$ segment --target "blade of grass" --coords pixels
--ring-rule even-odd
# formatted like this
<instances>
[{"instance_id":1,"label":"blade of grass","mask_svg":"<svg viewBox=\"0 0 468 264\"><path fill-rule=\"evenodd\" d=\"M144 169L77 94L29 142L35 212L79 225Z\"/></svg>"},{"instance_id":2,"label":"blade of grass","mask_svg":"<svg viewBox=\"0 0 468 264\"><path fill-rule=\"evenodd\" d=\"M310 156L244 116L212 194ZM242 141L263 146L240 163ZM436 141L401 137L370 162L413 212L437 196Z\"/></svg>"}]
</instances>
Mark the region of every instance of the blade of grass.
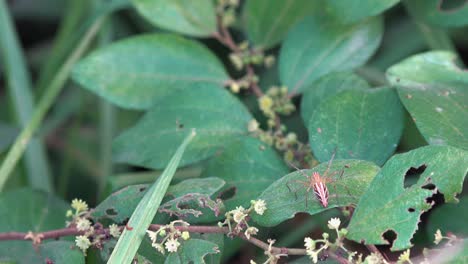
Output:
<instances>
[{"instance_id":1,"label":"blade of grass","mask_svg":"<svg viewBox=\"0 0 468 264\"><path fill-rule=\"evenodd\" d=\"M0 190L1 192L11 172L24 152L33 135L37 130L49 109L62 89L66 81L73 66L76 62L84 53L101 26L107 15L103 15L94 22L76 48L63 65L46 90L31 118L18 137L8 153L0 168Z\"/></svg>"},{"instance_id":2,"label":"blade of grass","mask_svg":"<svg viewBox=\"0 0 468 264\"><path fill-rule=\"evenodd\" d=\"M4 62L7 82L13 105L19 124L24 128L33 114L34 103L31 78L27 68L23 52L21 48L13 25L12 20L4 0L0 0L0 50ZM29 184L32 188L39 189L49 192L52 191L52 183L51 176L44 145L38 137L31 140L25 154L25 163Z\"/></svg>"},{"instance_id":3,"label":"blade of grass","mask_svg":"<svg viewBox=\"0 0 468 264\"><path fill-rule=\"evenodd\" d=\"M137 252L143 238L148 227L151 223L167 190L186 147L196 134L194 130L188 135L179 147L162 174L151 187L142 199L136 208L126 226L133 228L130 230L125 228L114 249L107 263L130 263Z\"/></svg>"}]
</instances>

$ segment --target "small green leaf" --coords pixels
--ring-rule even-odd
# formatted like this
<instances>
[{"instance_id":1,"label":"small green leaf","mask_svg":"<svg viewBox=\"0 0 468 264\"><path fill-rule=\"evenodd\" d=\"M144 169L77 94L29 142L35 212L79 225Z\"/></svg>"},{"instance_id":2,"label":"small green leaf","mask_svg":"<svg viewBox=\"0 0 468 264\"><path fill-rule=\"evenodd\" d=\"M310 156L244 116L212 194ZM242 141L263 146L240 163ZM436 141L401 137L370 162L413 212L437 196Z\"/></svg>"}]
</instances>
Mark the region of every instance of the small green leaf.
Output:
<instances>
[{"instance_id":1,"label":"small green leaf","mask_svg":"<svg viewBox=\"0 0 468 264\"><path fill-rule=\"evenodd\" d=\"M19 130L2 122L0 122L0 154L4 150L13 142L17 135L19 131Z\"/></svg>"},{"instance_id":2,"label":"small green leaf","mask_svg":"<svg viewBox=\"0 0 468 264\"><path fill-rule=\"evenodd\" d=\"M148 190L149 184L142 184L138 185L134 185L128 186L112 194L97 206L93 212L93 217L100 219L105 218L110 219L116 223L120 223L129 218L136 207ZM188 179L177 184L170 186L165 194L166 202L170 202L171 200L191 193L195 193L210 196L214 194L224 186L225 182L218 178L210 177L212 178L206 178Z\"/></svg>"},{"instance_id":3,"label":"small green leaf","mask_svg":"<svg viewBox=\"0 0 468 264\"><path fill-rule=\"evenodd\" d=\"M245 137L228 144L223 153L213 158L208 164L206 169L203 173L204 176L214 176L223 178L227 184L227 190L234 188L234 196L225 201L226 209L230 210L240 205L244 206L248 206L251 200L256 198L268 186L283 175L288 172L288 169L282 160L278 155L271 147L255 138Z\"/></svg>"},{"instance_id":4,"label":"small green leaf","mask_svg":"<svg viewBox=\"0 0 468 264\"><path fill-rule=\"evenodd\" d=\"M317 159L323 162L329 160L334 152L339 159L343 158L362 159L372 161L379 165L383 164L391 155L395 151L403 130L404 120L404 112L396 92L391 88L385 87L374 89L357 89L343 91L323 101L310 119L308 127L309 131L310 145Z\"/></svg>"},{"instance_id":5,"label":"small green leaf","mask_svg":"<svg viewBox=\"0 0 468 264\"><path fill-rule=\"evenodd\" d=\"M157 179L139 203L126 225L132 228L130 229L125 228L116 245L107 263L111 264L116 263L130 263L133 258L136 254L139 247L146 233L148 227L155 216L166 191L181 160L183 154L187 146L197 133L193 130L186 137L177 150L169 162L162 175Z\"/></svg>"},{"instance_id":6,"label":"small green leaf","mask_svg":"<svg viewBox=\"0 0 468 264\"><path fill-rule=\"evenodd\" d=\"M429 52L411 57L390 68L387 73L388 80L396 86L401 100L413 119L417 127L428 143L432 145L450 145L468 150L468 91L466 88L468 84L468 72L462 70L454 63L456 56L448 52Z\"/></svg>"},{"instance_id":7,"label":"small green leaf","mask_svg":"<svg viewBox=\"0 0 468 264\"><path fill-rule=\"evenodd\" d=\"M244 27L250 41L252 41L256 48L261 48L265 49L273 47L283 39L291 27L292 26L306 15L319 6L313 2L315 1L303 0L247 0L243 9L243 13Z\"/></svg>"},{"instance_id":8,"label":"small green leaf","mask_svg":"<svg viewBox=\"0 0 468 264\"><path fill-rule=\"evenodd\" d=\"M456 195L462 191L462 184L468 170L468 152L448 146L427 146L402 154L396 155L389 160L375 178L367 192L362 196L348 227L349 231L347 238L368 244L386 244L390 243L382 236L387 232L393 232L397 235L391 250L402 250L412 246L410 241L417 228L420 216L424 212L428 210L433 206L425 200L433 195L434 191L426 188L428 184L434 184L438 191L443 194L446 202L456 202ZM425 169L416 184L404 188L404 180L406 173L412 168L420 168Z\"/></svg>"},{"instance_id":9,"label":"small green leaf","mask_svg":"<svg viewBox=\"0 0 468 264\"><path fill-rule=\"evenodd\" d=\"M198 135L187 149L181 162L182 166L203 160L215 154L220 148L236 138L247 133L247 126L252 117L244 105L226 90L213 86L201 86L194 89L188 89L180 93L174 93L168 96L161 102L153 108L134 126L115 139L113 147L115 160L141 166L157 169L163 168L179 144L192 128L196 128Z\"/></svg>"},{"instance_id":10,"label":"small green leaf","mask_svg":"<svg viewBox=\"0 0 468 264\"><path fill-rule=\"evenodd\" d=\"M328 0L327 5L331 8L331 12L341 21L346 23L359 21L361 19L377 15L383 12L398 3L401 0L381 0L377 1L373 0L348 0L344 1L340 0Z\"/></svg>"},{"instance_id":11,"label":"small green leaf","mask_svg":"<svg viewBox=\"0 0 468 264\"><path fill-rule=\"evenodd\" d=\"M36 232L47 231L55 229L63 228L66 220L65 216L66 210L70 207L64 201L44 192L28 189L21 189L3 193L0 198L0 232ZM37 263L45 263L46 258L61 260L64 257L70 257L70 263L84 263L84 258L81 251L70 249L70 242L60 241L41 244L40 249L41 255L34 248L31 241L2 241L0 248L0 256L6 259L10 259L22 264Z\"/></svg>"},{"instance_id":12,"label":"small green leaf","mask_svg":"<svg viewBox=\"0 0 468 264\"><path fill-rule=\"evenodd\" d=\"M302 170L303 174L310 175L314 172L320 173L325 181L329 181L327 185L329 193L328 207L324 208L319 202L315 196L312 189L307 192L307 188L301 183L296 181L305 181L307 180L301 172L297 171L286 175L272 184L260 195L259 199L265 200L268 208L262 216L254 214L253 218L260 226L274 226L288 219L293 218L296 213L303 212L313 215L332 208L346 206L356 204L361 196L366 190L374 177L379 172L379 167L372 163L367 161L353 160L337 160L333 162L327 177L323 176L328 164L324 163L310 170Z\"/></svg>"},{"instance_id":13,"label":"small green leaf","mask_svg":"<svg viewBox=\"0 0 468 264\"><path fill-rule=\"evenodd\" d=\"M110 101L124 108L143 109L149 108L169 93L210 85L221 88L228 77L221 62L207 48L193 40L185 39L175 35L167 34L148 34L125 39L93 52L77 64L73 71L73 79L81 85Z\"/></svg>"},{"instance_id":14,"label":"small green leaf","mask_svg":"<svg viewBox=\"0 0 468 264\"><path fill-rule=\"evenodd\" d=\"M306 87L305 87L301 102L301 115L305 124L308 124L314 112L318 107L320 103L330 96L334 95L343 90L350 89L368 89L369 85L365 80L351 72L335 72L326 75L315 81Z\"/></svg>"},{"instance_id":15,"label":"small green leaf","mask_svg":"<svg viewBox=\"0 0 468 264\"><path fill-rule=\"evenodd\" d=\"M216 13L213 2L212 0L199 0L195 1L191 0L132 0L138 12L150 22L159 27L192 36L201 37L206 37L216 32L217 28L216 19Z\"/></svg>"},{"instance_id":16,"label":"small green leaf","mask_svg":"<svg viewBox=\"0 0 468 264\"><path fill-rule=\"evenodd\" d=\"M339 23L331 17L322 13L307 17L294 27L288 34L280 51L279 60L279 71L282 84L287 86L292 93L302 92L307 86L320 77L331 72L350 70L364 64L375 51L379 45L382 37L383 31L382 19L379 17L374 17L356 24L344 25Z\"/></svg>"},{"instance_id":17,"label":"small green leaf","mask_svg":"<svg viewBox=\"0 0 468 264\"><path fill-rule=\"evenodd\" d=\"M468 5L466 1L451 1L429 0L412 0L410 1L404 1L405 4L412 12L417 18L433 26L452 27L458 27L468 25ZM448 5L452 5L447 7L442 7L442 5Z\"/></svg>"},{"instance_id":18,"label":"small green leaf","mask_svg":"<svg viewBox=\"0 0 468 264\"><path fill-rule=\"evenodd\" d=\"M182 264L189 263L198 264L202 264L206 263L204 259L208 255L219 254L218 245L209 241L198 239L190 239L182 243L177 252L169 254L164 263L167 264Z\"/></svg>"}]
</instances>

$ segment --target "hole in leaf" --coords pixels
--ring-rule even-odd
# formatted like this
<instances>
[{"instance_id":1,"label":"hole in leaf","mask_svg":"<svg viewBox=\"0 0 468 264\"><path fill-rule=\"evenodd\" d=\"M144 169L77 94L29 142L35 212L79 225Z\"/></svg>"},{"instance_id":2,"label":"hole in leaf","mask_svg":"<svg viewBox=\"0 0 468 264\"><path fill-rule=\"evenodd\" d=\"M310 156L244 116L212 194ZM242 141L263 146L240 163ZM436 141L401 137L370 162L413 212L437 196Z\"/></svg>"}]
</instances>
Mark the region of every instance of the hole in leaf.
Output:
<instances>
[{"instance_id":1,"label":"hole in leaf","mask_svg":"<svg viewBox=\"0 0 468 264\"><path fill-rule=\"evenodd\" d=\"M426 170L427 166L424 164L416 168L415 167L411 167L405 174L404 183L404 187L407 188L408 188L414 185L417 181L418 180L420 175Z\"/></svg>"},{"instance_id":2,"label":"hole in leaf","mask_svg":"<svg viewBox=\"0 0 468 264\"><path fill-rule=\"evenodd\" d=\"M435 185L431 183L428 183L420 187L423 189L431 190L435 190L436 186Z\"/></svg>"},{"instance_id":3,"label":"hole in leaf","mask_svg":"<svg viewBox=\"0 0 468 264\"><path fill-rule=\"evenodd\" d=\"M218 196L221 200L227 200L231 198L236 194L237 190L238 189L234 186L233 186L221 192Z\"/></svg>"},{"instance_id":4,"label":"hole in leaf","mask_svg":"<svg viewBox=\"0 0 468 264\"><path fill-rule=\"evenodd\" d=\"M384 233L383 233L382 237L387 241L388 241L390 245L393 245L393 243L396 239L397 237L397 233L393 230L389 229L391 230L388 230Z\"/></svg>"},{"instance_id":5,"label":"hole in leaf","mask_svg":"<svg viewBox=\"0 0 468 264\"><path fill-rule=\"evenodd\" d=\"M146 187L141 187L140 189L139 187L139 192L144 192L146 189Z\"/></svg>"},{"instance_id":6,"label":"hole in leaf","mask_svg":"<svg viewBox=\"0 0 468 264\"><path fill-rule=\"evenodd\" d=\"M440 0L439 2L438 9L443 12L455 12L464 7L465 4L467 4L467 1L465 0Z\"/></svg>"},{"instance_id":7,"label":"hole in leaf","mask_svg":"<svg viewBox=\"0 0 468 264\"><path fill-rule=\"evenodd\" d=\"M109 208L105 211L107 215L114 216L118 214L116 210L113 208Z\"/></svg>"},{"instance_id":8,"label":"hole in leaf","mask_svg":"<svg viewBox=\"0 0 468 264\"><path fill-rule=\"evenodd\" d=\"M408 212L412 212L410 213L415 212L415 209L413 208L408 208Z\"/></svg>"}]
</instances>

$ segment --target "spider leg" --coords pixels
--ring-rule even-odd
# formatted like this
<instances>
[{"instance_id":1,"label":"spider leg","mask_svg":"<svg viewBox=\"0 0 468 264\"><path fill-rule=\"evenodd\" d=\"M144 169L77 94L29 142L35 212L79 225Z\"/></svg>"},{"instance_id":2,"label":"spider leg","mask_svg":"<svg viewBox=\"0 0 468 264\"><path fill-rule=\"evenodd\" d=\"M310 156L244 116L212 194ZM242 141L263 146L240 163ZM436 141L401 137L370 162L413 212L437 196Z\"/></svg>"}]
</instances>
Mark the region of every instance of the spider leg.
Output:
<instances>
[{"instance_id":1,"label":"spider leg","mask_svg":"<svg viewBox=\"0 0 468 264\"><path fill-rule=\"evenodd\" d=\"M287 163L301 173L304 177L308 178L309 176L307 175L300 169L296 166L290 162L288 161Z\"/></svg>"},{"instance_id":2,"label":"spider leg","mask_svg":"<svg viewBox=\"0 0 468 264\"><path fill-rule=\"evenodd\" d=\"M331 166L335 156L337 148L335 148L335 149L331 157L331 158L328 163L327 168L323 175L326 176Z\"/></svg>"}]
</instances>

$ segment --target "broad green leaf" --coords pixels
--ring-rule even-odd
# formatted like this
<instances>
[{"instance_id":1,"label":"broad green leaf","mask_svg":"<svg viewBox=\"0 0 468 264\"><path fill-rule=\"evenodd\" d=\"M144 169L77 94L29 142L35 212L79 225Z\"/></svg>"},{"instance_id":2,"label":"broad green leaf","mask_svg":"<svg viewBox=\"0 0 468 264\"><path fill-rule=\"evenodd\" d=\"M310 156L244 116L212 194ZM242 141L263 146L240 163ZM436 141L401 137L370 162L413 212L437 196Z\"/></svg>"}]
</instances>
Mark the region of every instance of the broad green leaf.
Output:
<instances>
[{"instance_id":1,"label":"broad green leaf","mask_svg":"<svg viewBox=\"0 0 468 264\"><path fill-rule=\"evenodd\" d=\"M192 130L190 134L185 138L169 162L162 175L157 179L139 203L134 211L127 224L131 229L125 228L116 245L109 259L108 264L119 263L130 263L133 258L136 254L139 247L146 233L146 231L156 214L160 204L167 190L175 172L181 160L183 154L187 146L196 135L195 130Z\"/></svg>"},{"instance_id":2,"label":"broad green leaf","mask_svg":"<svg viewBox=\"0 0 468 264\"><path fill-rule=\"evenodd\" d=\"M395 91L390 87L385 88L349 90L343 91L323 101L314 112L308 125L310 144L316 158L323 162L329 160L336 150L336 157L340 159L344 158L361 159L372 161L381 166L392 154L397 146L403 130L404 120L404 110Z\"/></svg>"},{"instance_id":3,"label":"broad green leaf","mask_svg":"<svg viewBox=\"0 0 468 264\"><path fill-rule=\"evenodd\" d=\"M343 90L350 89L368 89L369 85L365 80L351 72L337 72L328 74L315 81L306 87L305 87L301 102L301 115L305 124L308 124L314 112L318 107L320 103L330 96L334 95Z\"/></svg>"},{"instance_id":4,"label":"broad green leaf","mask_svg":"<svg viewBox=\"0 0 468 264\"><path fill-rule=\"evenodd\" d=\"M245 137L226 146L225 150L219 155L210 160L205 171L203 173L204 176L214 176L219 177L225 180L227 184L227 190L234 187L234 196L225 201L226 208L229 210L241 205L245 207L249 205L250 201L258 197L262 191L275 181L288 172L288 168L275 151L271 147L257 139L249 137Z\"/></svg>"},{"instance_id":5,"label":"broad green leaf","mask_svg":"<svg viewBox=\"0 0 468 264\"><path fill-rule=\"evenodd\" d=\"M206 263L204 259L208 255L215 254L219 254L218 245L209 241L198 239L190 239L181 243L180 248L174 253L170 253L166 259L164 263L167 264L182 264L189 263L198 264L202 264Z\"/></svg>"},{"instance_id":6,"label":"broad green leaf","mask_svg":"<svg viewBox=\"0 0 468 264\"><path fill-rule=\"evenodd\" d=\"M39 232L62 228L65 226L65 215L66 211L69 207L65 202L49 194L42 192L29 189L20 189L4 193L0 197L0 232ZM71 242L62 241L45 242L39 246L40 254L34 249L31 241L0 241L0 260L12 260L16 263L45 263L46 257L54 261L54 263L63 263L64 258L69 263L84 263L84 258L82 252L77 249L70 249Z\"/></svg>"},{"instance_id":7,"label":"broad green leaf","mask_svg":"<svg viewBox=\"0 0 468 264\"><path fill-rule=\"evenodd\" d=\"M273 47L283 39L291 27L292 26L306 15L311 13L314 8L318 8L320 6L313 1L303 0L247 0L243 9L244 30L245 30L249 39L256 47L265 49Z\"/></svg>"},{"instance_id":8,"label":"broad green leaf","mask_svg":"<svg viewBox=\"0 0 468 264\"><path fill-rule=\"evenodd\" d=\"M383 12L387 9L397 4L400 0L381 0L377 1L373 0L348 0L344 1L340 0L328 0L327 4L336 18L343 22L349 23L350 22L355 22L365 18L377 15Z\"/></svg>"},{"instance_id":9,"label":"broad green leaf","mask_svg":"<svg viewBox=\"0 0 468 264\"><path fill-rule=\"evenodd\" d=\"M0 154L4 150L13 142L17 135L19 131L17 129L2 122L0 122Z\"/></svg>"},{"instance_id":10,"label":"broad green leaf","mask_svg":"<svg viewBox=\"0 0 468 264\"><path fill-rule=\"evenodd\" d=\"M226 90L213 86L202 86L192 89L188 89L183 92L171 94L153 108L133 127L121 134L114 142L114 156L117 161L157 169L162 168L185 136L189 133L192 128L196 128L198 135L187 149L181 162L182 166L203 160L215 154L219 149L240 136L247 133L247 125L252 118L245 106Z\"/></svg>"},{"instance_id":11,"label":"broad green leaf","mask_svg":"<svg viewBox=\"0 0 468 264\"><path fill-rule=\"evenodd\" d=\"M110 219L116 223L120 223L129 218L136 207L143 197L147 192L149 185L147 184L142 184L138 185L134 185L128 186L112 194L97 206L93 212L93 216L99 219L104 218ZM212 178L194 179L189 179L169 187L165 195L165 202L169 202L176 198L195 193L208 196L211 196L221 189L225 183L224 181L218 178L210 177Z\"/></svg>"},{"instance_id":12,"label":"broad green leaf","mask_svg":"<svg viewBox=\"0 0 468 264\"><path fill-rule=\"evenodd\" d=\"M382 18L378 17L374 17L358 23L345 25L339 23L332 17L322 13L307 17L294 27L288 34L280 51L279 60L279 71L282 84L287 86L292 93L302 92L307 86L320 77L331 72L350 70L364 64L375 51L379 45L383 32Z\"/></svg>"},{"instance_id":13,"label":"broad green leaf","mask_svg":"<svg viewBox=\"0 0 468 264\"><path fill-rule=\"evenodd\" d=\"M327 176L323 176L328 164L324 163L310 170L302 170L303 173L309 176L314 172L318 172L327 183L329 194L328 207L324 208L319 202L315 196L312 189L307 192L307 187L297 181L305 181L307 180L302 173L298 171L288 174L276 181L263 192L258 199L262 199L266 201L267 209L262 216L254 214L252 219L262 226L274 226L288 219L293 218L296 213L303 212L313 215L332 208L352 205L357 203L362 194L365 192L373 178L378 173L379 167L372 163L367 161L353 160L334 160Z\"/></svg>"},{"instance_id":14,"label":"broad green leaf","mask_svg":"<svg viewBox=\"0 0 468 264\"><path fill-rule=\"evenodd\" d=\"M206 37L216 32L217 28L215 7L212 0L199 0L195 1L191 0L132 0L133 3L139 13L149 21L155 25L164 29L175 31L187 35L199 37Z\"/></svg>"},{"instance_id":15,"label":"broad green leaf","mask_svg":"<svg viewBox=\"0 0 468 264\"><path fill-rule=\"evenodd\" d=\"M195 41L169 34L148 34L128 38L114 43L108 46L95 51L78 63L73 70L73 79L81 85L110 101L124 108L143 109L149 108L169 93L195 89L200 86L209 86L222 87L228 77L221 63L210 50Z\"/></svg>"},{"instance_id":16,"label":"broad green leaf","mask_svg":"<svg viewBox=\"0 0 468 264\"><path fill-rule=\"evenodd\" d=\"M432 145L450 145L468 150L468 88L468 72L462 70L454 63L456 56L448 52L430 52L411 57L390 68L387 73L388 80L396 86L401 100L413 119L417 127L428 143Z\"/></svg>"},{"instance_id":17,"label":"broad green leaf","mask_svg":"<svg viewBox=\"0 0 468 264\"><path fill-rule=\"evenodd\" d=\"M429 214L427 221L427 236L433 239L435 233L437 229L440 229L445 235L448 231L460 237L468 237L468 230L466 227L466 223L468 223L468 195L464 196L460 197L460 202L456 204L446 204L442 206L435 207Z\"/></svg>"},{"instance_id":18,"label":"broad green leaf","mask_svg":"<svg viewBox=\"0 0 468 264\"><path fill-rule=\"evenodd\" d=\"M458 27L468 25L468 5L466 1L451 1L429 0L406 0L404 2L407 8L409 8L416 17L421 20L433 26L452 27ZM452 5L450 6L443 6L441 5Z\"/></svg>"},{"instance_id":19,"label":"broad green leaf","mask_svg":"<svg viewBox=\"0 0 468 264\"><path fill-rule=\"evenodd\" d=\"M363 195L348 226L349 232L346 238L367 244L386 244L390 243L382 236L387 232L392 232L396 234L391 250L402 250L412 246L411 239L418 227L419 218L422 213L427 211L433 206L425 200L432 196L435 191L430 189L428 184L433 184L438 191L443 194L446 202L456 202L456 195L462 191L462 184L468 170L468 152L448 146L427 146L402 154L396 155L389 160L375 178L367 192ZM412 168L421 168L425 168L417 183L405 188L404 179L407 172Z\"/></svg>"}]
</instances>

